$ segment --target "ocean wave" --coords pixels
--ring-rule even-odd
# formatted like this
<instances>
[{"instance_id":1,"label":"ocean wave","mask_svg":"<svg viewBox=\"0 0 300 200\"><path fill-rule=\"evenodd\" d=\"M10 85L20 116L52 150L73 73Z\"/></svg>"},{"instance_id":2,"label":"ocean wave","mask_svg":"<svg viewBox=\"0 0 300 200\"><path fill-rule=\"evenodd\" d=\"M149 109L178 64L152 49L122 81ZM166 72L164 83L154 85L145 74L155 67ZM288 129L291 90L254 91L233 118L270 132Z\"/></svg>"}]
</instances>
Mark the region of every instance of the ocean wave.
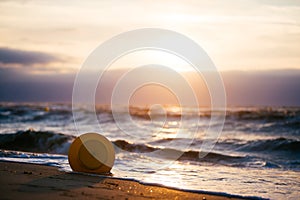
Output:
<instances>
[{"instance_id":1,"label":"ocean wave","mask_svg":"<svg viewBox=\"0 0 300 200\"><path fill-rule=\"evenodd\" d=\"M58 104L54 104L50 106L46 104L20 104L22 105L14 104L0 104L0 123L26 122L30 122L53 121L58 121L68 119L72 119L72 110L70 105Z\"/></svg>"},{"instance_id":2,"label":"ocean wave","mask_svg":"<svg viewBox=\"0 0 300 200\"><path fill-rule=\"evenodd\" d=\"M285 152L291 154L300 154L300 141L296 139L290 139L282 137L278 137L280 138L268 139L247 140L237 139L229 139L219 140L216 144L216 148L221 150L224 149L230 151L237 151L250 152L248 153L255 152L259 152L268 153L272 154L272 152ZM157 145L166 144L172 141L180 142L181 141L185 142L189 142L189 140L185 141L185 138L163 138L165 139L161 139L148 143L152 145ZM196 140L192 141L191 146L199 147L201 146L203 141L198 139Z\"/></svg>"},{"instance_id":3,"label":"ocean wave","mask_svg":"<svg viewBox=\"0 0 300 200\"><path fill-rule=\"evenodd\" d=\"M187 151L183 151L174 149L166 148L162 148L149 146L145 144L133 144L128 142L124 140L118 140L112 143L116 144L115 145L123 150L131 152L140 153L153 153L150 155L166 159L171 159L175 158L180 161L188 161L203 162L214 163L231 164L229 165L239 162L244 162L246 158L248 161L250 157L239 156L227 155L218 153L210 152L203 152L207 155L203 158L199 158L200 151L193 151L191 150Z\"/></svg>"},{"instance_id":4,"label":"ocean wave","mask_svg":"<svg viewBox=\"0 0 300 200\"><path fill-rule=\"evenodd\" d=\"M5 134L0 134L0 148L5 149L29 151L40 152L53 152L57 153L62 152L60 149L62 145L65 148L66 143L69 144L76 136L67 135L59 133L48 131L36 131L31 129L24 131L19 131L15 133ZM292 153L300 153L300 141L295 139L291 139L280 137L281 138L271 139L249 140L251 141L244 140L230 139L219 141L216 145L225 149L240 151L253 152L263 152L282 151ZM124 140L118 140L113 143L120 148L128 151L145 153L157 150L157 147L154 147L143 144L132 144ZM150 142L151 145L158 145L176 140L180 141L185 139L175 138L166 138ZM200 140L195 140L191 145L197 145L197 143L201 144L203 142Z\"/></svg>"},{"instance_id":5,"label":"ocean wave","mask_svg":"<svg viewBox=\"0 0 300 200\"><path fill-rule=\"evenodd\" d=\"M295 118L299 119L300 115L300 109L298 108L244 108L236 110L234 109L230 109L230 107L227 111L227 118L231 119L242 120L254 120L275 121L281 121L292 120L290 119Z\"/></svg>"},{"instance_id":6,"label":"ocean wave","mask_svg":"<svg viewBox=\"0 0 300 200\"><path fill-rule=\"evenodd\" d=\"M72 104L52 104L48 103L40 104L22 104L0 103L0 122L28 122L51 120L60 120L64 118L72 119ZM300 113L300 108L286 108L282 107L276 108L272 108L264 107L266 108L248 107L242 108L228 107L226 113L226 123L237 122L237 121L242 122L248 121L265 123L274 123L275 128L285 127L293 129L299 129ZM133 117L149 120L154 117L167 117L178 121L184 115L193 118L198 119L199 117L203 119L209 119L212 114L218 115L218 114L222 115L223 112L216 110L212 111L209 107L196 109L197 108L182 107L167 105L163 105L163 110L159 107L155 109L149 106L121 106L113 109L121 115L124 114L129 114ZM94 110L82 105L78 105L74 107L74 111L78 112L84 116L84 118L88 118L95 113L92 112L96 111L97 116L105 115L112 116L111 106L107 105L96 105Z\"/></svg>"},{"instance_id":7,"label":"ocean wave","mask_svg":"<svg viewBox=\"0 0 300 200\"><path fill-rule=\"evenodd\" d=\"M37 131L30 129L26 131L19 131L15 133L11 134L0 134L0 149L9 150L30 152L37 153L42 153L67 154L70 145L74 138L73 136L47 131ZM174 155L181 155L178 160L206 162L216 163L221 162L240 162L245 157L226 155L215 153L209 153L203 158L199 160L199 152L195 151L182 151L173 149L165 148L154 147L144 144L132 144L125 140L117 140L112 143L118 147L124 150L129 152L142 153L146 153L157 152L152 155L163 158L168 159L172 159Z\"/></svg>"},{"instance_id":8,"label":"ocean wave","mask_svg":"<svg viewBox=\"0 0 300 200\"><path fill-rule=\"evenodd\" d=\"M0 134L0 148L3 149L10 150L23 151L41 153L67 154L69 147L71 143L74 138L74 136L67 135L59 133L48 131L36 131L31 129L24 131L19 131L15 133L11 134Z\"/></svg>"},{"instance_id":9,"label":"ocean wave","mask_svg":"<svg viewBox=\"0 0 300 200\"><path fill-rule=\"evenodd\" d=\"M290 168L299 168L300 141L293 139L282 138L247 141L235 139L220 141L216 144L214 152L200 152L206 154L204 158L199 158L199 151L195 150L184 150L173 148L160 147L165 143L171 142L170 138L156 140L158 142L151 142L147 144L136 143L132 143L125 140L119 140L113 141L113 144L121 149L128 152L139 153L145 154L156 158L184 161L200 162L242 167L256 166L265 167L269 168L283 166ZM70 135L48 131L36 131L32 129L24 131L18 131L14 133L6 134L0 134L0 149L38 153L62 154L67 155L69 147L75 137ZM180 138L176 138L174 143L182 141ZM201 141L194 140L193 142L200 144ZM278 155L284 155L284 157L281 156L278 161ZM292 163L286 163L291 160L295 161ZM120 153L118 148L116 153ZM277 160L275 163L273 158Z\"/></svg>"},{"instance_id":10,"label":"ocean wave","mask_svg":"<svg viewBox=\"0 0 300 200\"><path fill-rule=\"evenodd\" d=\"M283 151L291 153L298 154L300 153L300 141L298 140L296 140L284 138L279 138L266 140L262 140L248 141L247 143L239 145L239 148L238 146L237 150L251 152L264 152L269 153L272 151Z\"/></svg>"}]
</instances>

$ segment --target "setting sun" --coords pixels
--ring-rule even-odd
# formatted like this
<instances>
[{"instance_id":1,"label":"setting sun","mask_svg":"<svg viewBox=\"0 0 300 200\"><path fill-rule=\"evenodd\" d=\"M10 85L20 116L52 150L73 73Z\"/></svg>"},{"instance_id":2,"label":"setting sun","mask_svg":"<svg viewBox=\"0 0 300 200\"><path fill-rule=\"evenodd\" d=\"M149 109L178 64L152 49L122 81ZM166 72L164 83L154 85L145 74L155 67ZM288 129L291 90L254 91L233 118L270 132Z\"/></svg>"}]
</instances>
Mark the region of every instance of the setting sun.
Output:
<instances>
[{"instance_id":1,"label":"setting sun","mask_svg":"<svg viewBox=\"0 0 300 200\"><path fill-rule=\"evenodd\" d=\"M171 0L152 1L140 0L105 1L97 0L74 1L68 0L0 0L0 199L41 199L45 200L78 199L215 199L223 200L252 199L299 199L300 182L300 1L290 0Z\"/></svg>"}]
</instances>

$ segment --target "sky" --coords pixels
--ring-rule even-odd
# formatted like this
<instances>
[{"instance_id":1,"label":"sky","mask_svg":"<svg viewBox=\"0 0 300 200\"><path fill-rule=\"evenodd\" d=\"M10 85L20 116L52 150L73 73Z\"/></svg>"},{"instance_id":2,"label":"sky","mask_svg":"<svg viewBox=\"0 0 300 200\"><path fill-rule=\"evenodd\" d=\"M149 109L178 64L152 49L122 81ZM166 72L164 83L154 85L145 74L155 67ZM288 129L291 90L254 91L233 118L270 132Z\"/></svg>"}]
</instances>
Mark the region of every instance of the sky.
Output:
<instances>
[{"instance_id":1,"label":"sky","mask_svg":"<svg viewBox=\"0 0 300 200\"><path fill-rule=\"evenodd\" d=\"M300 2L291 0L225 0L151 1L141 0L107 1L89 0L85 1L73 0L60 1L56 0L1 0L0 5L0 79L0 101L61 101L70 100L72 83L77 72L86 58L97 46L114 36L123 32L141 28L158 28L169 29L185 35L199 44L207 53L223 76L230 104L270 104L289 105L300 104L300 97L292 94L299 92L297 78L300 68ZM186 64L171 56L158 53L142 53L129 56L114 64L115 69L121 69L132 65L138 60L146 63L153 61L168 64L179 68ZM292 93L280 102L274 102L275 87L266 82L275 80L270 77L280 77L275 84L281 94L288 91ZM240 93L246 88L251 92L251 96L258 97L242 100ZM258 88L265 88L259 93L255 91L254 83L262 83ZM238 84L240 88L232 87L232 83ZM59 92L63 97L55 96ZM61 90L57 92L58 84Z\"/></svg>"}]
</instances>

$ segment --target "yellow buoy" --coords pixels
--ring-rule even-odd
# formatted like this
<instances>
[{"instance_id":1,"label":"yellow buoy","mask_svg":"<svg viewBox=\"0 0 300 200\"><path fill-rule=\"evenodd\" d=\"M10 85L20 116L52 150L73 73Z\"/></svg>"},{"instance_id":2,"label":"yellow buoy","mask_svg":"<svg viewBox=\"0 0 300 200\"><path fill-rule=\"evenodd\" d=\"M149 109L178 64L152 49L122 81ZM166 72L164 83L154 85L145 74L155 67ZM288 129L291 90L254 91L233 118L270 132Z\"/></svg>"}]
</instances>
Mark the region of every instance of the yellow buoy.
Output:
<instances>
[{"instance_id":1,"label":"yellow buoy","mask_svg":"<svg viewBox=\"0 0 300 200\"><path fill-rule=\"evenodd\" d=\"M50 110L50 108L48 106L44 108L45 113L46 112L49 112Z\"/></svg>"},{"instance_id":2,"label":"yellow buoy","mask_svg":"<svg viewBox=\"0 0 300 200\"><path fill-rule=\"evenodd\" d=\"M114 163L115 157L115 153L113 145L107 138L97 133L86 133L76 138L71 145L69 150L68 157L69 163L73 171L91 173L102 174L109 173Z\"/></svg>"}]
</instances>

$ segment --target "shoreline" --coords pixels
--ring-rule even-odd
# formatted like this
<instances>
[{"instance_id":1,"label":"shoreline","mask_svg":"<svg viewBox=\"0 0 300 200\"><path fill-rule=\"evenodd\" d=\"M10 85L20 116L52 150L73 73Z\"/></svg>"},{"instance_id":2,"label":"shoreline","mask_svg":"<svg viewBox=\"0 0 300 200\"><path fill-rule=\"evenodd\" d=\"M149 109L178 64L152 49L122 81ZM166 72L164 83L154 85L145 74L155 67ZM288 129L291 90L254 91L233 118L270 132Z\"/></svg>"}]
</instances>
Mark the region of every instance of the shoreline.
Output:
<instances>
[{"instance_id":1,"label":"shoreline","mask_svg":"<svg viewBox=\"0 0 300 200\"><path fill-rule=\"evenodd\" d=\"M159 199L214 199L218 200L231 199L262 199L258 197L245 197L221 193L217 193L202 191L194 191L168 187L158 184L144 183L134 179L131 179L97 175L97 176L73 172L67 172L59 171L57 167L35 164L7 161L0 161L0 192L3 199L22 199L43 198L44 200L56 198L57 199L68 199L72 198L79 199Z\"/></svg>"}]
</instances>

